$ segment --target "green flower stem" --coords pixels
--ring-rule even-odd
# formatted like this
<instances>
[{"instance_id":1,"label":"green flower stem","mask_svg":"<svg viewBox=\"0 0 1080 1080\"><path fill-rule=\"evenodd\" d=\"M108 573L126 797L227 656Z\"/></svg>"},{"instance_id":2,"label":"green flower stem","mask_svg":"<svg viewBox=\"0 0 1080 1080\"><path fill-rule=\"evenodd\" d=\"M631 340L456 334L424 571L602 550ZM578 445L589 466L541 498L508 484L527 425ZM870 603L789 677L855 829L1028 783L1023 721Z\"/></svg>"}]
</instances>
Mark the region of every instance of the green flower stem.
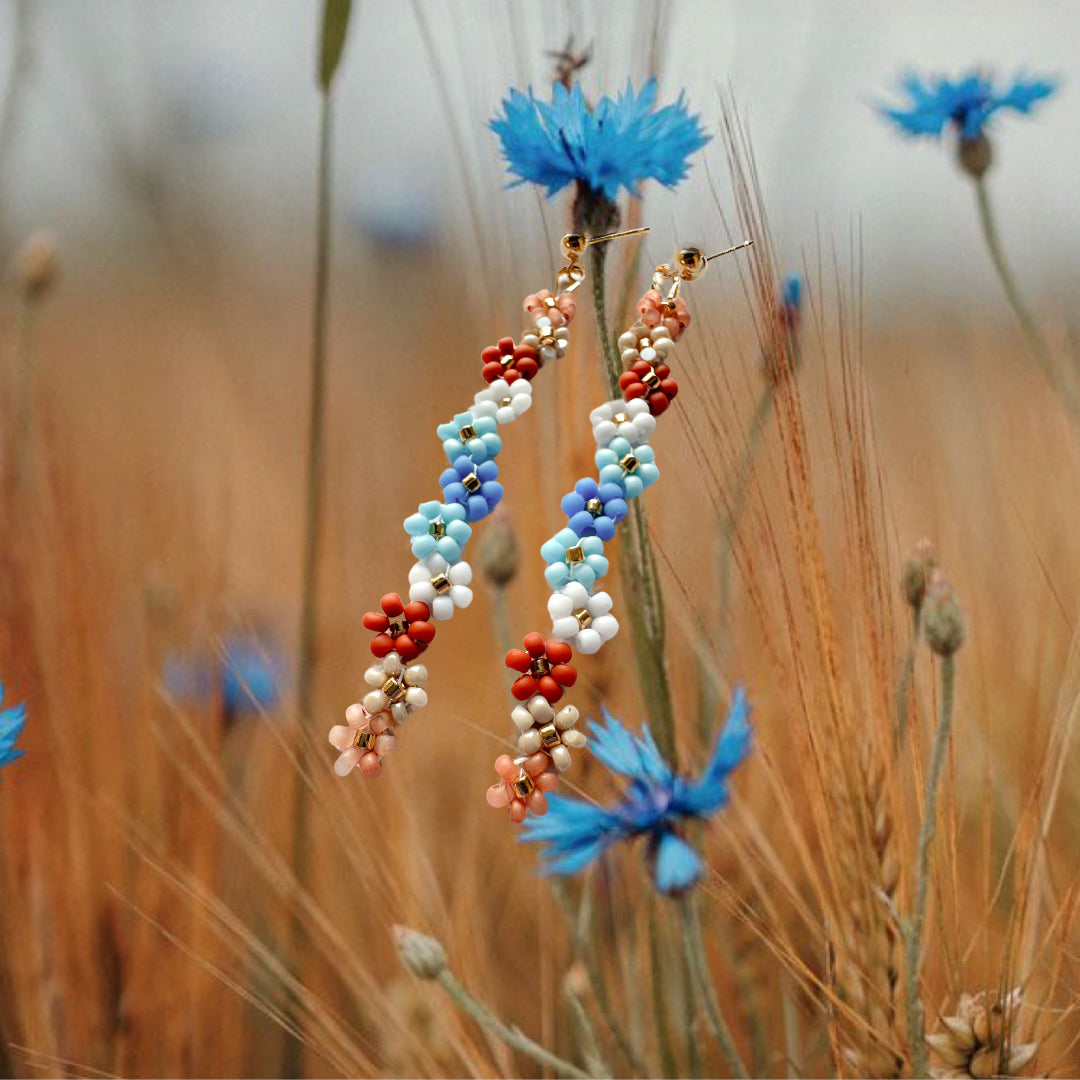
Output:
<instances>
[{"instance_id":1,"label":"green flower stem","mask_svg":"<svg viewBox=\"0 0 1080 1080\"><path fill-rule=\"evenodd\" d=\"M683 932L683 941L687 962L693 974L712 1034L727 1060L733 1076L744 1079L749 1076L738 1051L732 1034L723 1016L715 994L707 962L704 940L693 894L688 892L680 901L680 914Z\"/></svg>"},{"instance_id":2,"label":"green flower stem","mask_svg":"<svg viewBox=\"0 0 1080 1080\"><path fill-rule=\"evenodd\" d=\"M1049 348L1021 294L1005 257L991 205L985 176L974 177L980 223L988 251L1009 302L1031 349L1051 386L1060 397L1074 423L1080 423L1080 405L1075 388L1064 376L1054 361Z\"/></svg>"},{"instance_id":3,"label":"green flower stem","mask_svg":"<svg viewBox=\"0 0 1080 1080\"><path fill-rule=\"evenodd\" d=\"M919 992L919 975L922 939L928 893L930 852L935 830L939 781L949 743L954 702L955 662L953 656L944 656L941 662L941 693L938 722L926 785L924 813L920 830L916 874L916 891L914 917L904 925L907 1023L914 1077L929 1076L922 1007Z\"/></svg>"},{"instance_id":4,"label":"green flower stem","mask_svg":"<svg viewBox=\"0 0 1080 1080\"><path fill-rule=\"evenodd\" d=\"M512 1049L529 1057L541 1065L574 1080L591 1080L589 1074L547 1050L526 1036L517 1028L506 1025L485 1006L470 995L463 985L446 969L438 975L438 980L447 993L459 1008Z\"/></svg>"},{"instance_id":5,"label":"green flower stem","mask_svg":"<svg viewBox=\"0 0 1080 1080\"><path fill-rule=\"evenodd\" d=\"M594 1077L608 1077L612 1075L612 1071L605 1061L591 1021L572 975L564 980L563 989L581 1040L581 1049L589 1074Z\"/></svg>"},{"instance_id":6,"label":"green flower stem","mask_svg":"<svg viewBox=\"0 0 1080 1080\"><path fill-rule=\"evenodd\" d=\"M916 608L913 612L913 622L912 633L903 659L898 677L896 694L897 706L894 734L894 747L898 748L902 745L908 728L910 692L913 678L920 634L920 611Z\"/></svg>"},{"instance_id":7,"label":"green flower stem","mask_svg":"<svg viewBox=\"0 0 1080 1080\"><path fill-rule=\"evenodd\" d=\"M648 712L651 727L659 749L673 766L677 765L672 698L665 664L665 621L662 593L654 554L649 540L645 512L638 499L630 503L630 511L620 530L626 553L622 566L623 587L629 602L639 682ZM598 333L610 397L620 398L619 378L622 367L615 336L609 331L606 313L605 261L604 244L590 247L592 292Z\"/></svg>"},{"instance_id":8,"label":"green flower stem","mask_svg":"<svg viewBox=\"0 0 1080 1080\"><path fill-rule=\"evenodd\" d=\"M303 754L303 735L312 720L318 620L318 572L321 541L323 477L326 349L329 285L331 189L331 139L332 117L331 95L328 89L321 94L316 220L315 290L312 335L310 409L309 413L301 597L301 618L297 688L298 717L301 733L297 752ZM294 778L292 816L292 863L298 888L305 889L310 875L309 794L307 786L299 774ZM290 919L287 960L294 970L305 949L306 931L299 911ZM303 1044L289 1036L286 1040L281 1071L284 1077L301 1075Z\"/></svg>"},{"instance_id":9,"label":"green flower stem","mask_svg":"<svg viewBox=\"0 0 1080 1080\"><path fill-rule=\"evenodd\" d=\"M678 1075L670 1030L669 999L666 990L670 967L666 944L661 939L661 929L655 905L651 903L649 915L650 982L653 1016L656 1032L661 1076L674 1077Z\"/></svg>"}]
</instances>

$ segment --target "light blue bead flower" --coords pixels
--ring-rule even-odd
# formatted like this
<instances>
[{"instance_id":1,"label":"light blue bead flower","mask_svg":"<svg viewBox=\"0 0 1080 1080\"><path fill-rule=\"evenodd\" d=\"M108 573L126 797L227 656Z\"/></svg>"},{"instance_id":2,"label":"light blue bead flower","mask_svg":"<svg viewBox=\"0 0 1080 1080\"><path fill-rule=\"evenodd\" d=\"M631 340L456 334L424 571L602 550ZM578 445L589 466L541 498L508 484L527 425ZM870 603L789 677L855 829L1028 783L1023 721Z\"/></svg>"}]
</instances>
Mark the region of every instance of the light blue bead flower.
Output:
<instances>
[{"instance_id":1,"label":"light blue bead flower","mask_svg":"<svg viewBox=\"0 0 1080 1080\"><path fill-rule=\"evenodd\" d=\"M476 463L480 463L495 457L501 448L501 440L497 433L497 421L492 417L474 417L471 412L463 412L455 416L452 421L439 425L437 429L438 437L442 439L447 458L452 463L461 456L466 456ZM463 439L462 434L467 428L472 428L476 435L467 434Z\"/></svg>"},{"instance_id":2,"label":"light blue bead flower","mask_svg":"<svg viewBox=\"0 0 1080 1080\"><path fill-rule=\"evenodd\" d=\"M471 527L466 521L466 508L458 504L447 504L434 500L420 504L418 512L406 518L403 523L405 531L412 537L411 548L414 557L422 559L437 552L451 564L461 558L463 548L471 535ZM432 528L438 522L444 526L441 537L434 534L439 531Z\"/></svg>"},{"instance_id":3,"label":"light blue bead flower","mask_svg":"<svg viewBox=\"0 0 1080 1080\"><path fill-rule=\"evenodd\" d=\"M634 447L624 438L617 436L611 440L608 446L597 451L595 458L601 484L608 483L620 484L628 499L635 498L659 478L659 472L654 462L655 456L651 447L643 443Z\"/></svg>"},{"instance_id":4,"label":"light blue bead flower","mask_svg":"<svg viewBox=\"0 0 1080 1080\"><path fill-rule=\"evenodd\" d=\"M603 555L604 543L596 536L579 537L571 528L564 528L543 544L540 550L542 556L549 564L545 571L545 579L554 590L571 581L577 581L590 590L595 582L608 572L609 562ZM582 559L571 559L567 554L576 548L580 548Z\"/></svg>"}]
</instances>

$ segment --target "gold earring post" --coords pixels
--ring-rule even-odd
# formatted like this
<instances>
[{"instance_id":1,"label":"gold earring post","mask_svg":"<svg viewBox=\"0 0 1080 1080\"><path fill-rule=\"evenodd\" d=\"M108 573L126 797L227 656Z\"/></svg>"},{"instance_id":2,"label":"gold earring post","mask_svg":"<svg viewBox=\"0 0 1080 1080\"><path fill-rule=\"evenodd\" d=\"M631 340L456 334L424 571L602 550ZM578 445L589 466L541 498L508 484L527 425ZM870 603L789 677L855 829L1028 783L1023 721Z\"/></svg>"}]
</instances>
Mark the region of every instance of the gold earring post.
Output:
<instances>
[{"instance_id":1,"label":"gold earring post","mask_svg":"<svg viewBox=\"0 0 1080 1080\"><path fill-rule=\"evenodd\" d=\"M750 238L741 243L710 256L706 257L705 262L711 261L711 260L743 249L753 245L754 241Z\"/></svg>"},{"instance_id":2,"label":"gold earring post","mask_svg":"<svg viewBox=\"0 0 1080 1080\"><path fill-rule=\"evenodd\" d=\"M559 270L557 276L557 293L561 295L574 291L581 283L585 275L585 270L581 262L581 258L588 247L594 244L605 242L612 239L642 234L650 231L647 226L596 237L587 237L582 234L567 234L563 236L560 246L561 252L567 260L567 265Z\"/></svg>"}]
</instances>

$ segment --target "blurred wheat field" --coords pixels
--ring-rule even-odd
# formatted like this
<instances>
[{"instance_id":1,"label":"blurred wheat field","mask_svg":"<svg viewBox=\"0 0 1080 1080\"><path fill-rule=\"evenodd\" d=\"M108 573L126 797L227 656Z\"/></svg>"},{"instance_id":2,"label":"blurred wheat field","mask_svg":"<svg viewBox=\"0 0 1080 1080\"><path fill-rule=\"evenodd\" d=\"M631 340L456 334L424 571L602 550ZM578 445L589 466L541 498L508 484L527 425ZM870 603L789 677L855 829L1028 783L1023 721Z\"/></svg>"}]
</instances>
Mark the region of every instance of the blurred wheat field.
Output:
<instances>
[{"instance_id":1,"label":"blurred wheat field","mask_svg":"<svg viewBox=\"0 0 1080 1080\"><path fill-rule=\"evenodd\" d=\"M728 1075L684 983L679 926L636 849L619 848L583 877L560 884L538 876L536 856L483 801L494 755L509 744L507 677L492 590L478 581L475 601L426 654L431 697L377 782L335 777L325 732L359 691L369 655L360 617L388 589L403 590L411 561L399 520L435 492L442 461L433 429L478 389L479 350L519 325L521 296L552 283L562 208L505 192L487 144L487 82L464 80L449 100L482 215L458 214L418 245L356 231L345 197L334 207L325 488L315 725L300 724L289 684L282 703L232 716L218 695L189 701L162 678L169 656L219 657L231 633L266 629L292 655L298 625L311 291L310 200L254 239L179 164L174 187L117 183L123 226L95 247L57 237L59 276L32 301L13 272L3 289L3 504L0 671L10 698L27 701L26 757L0 776L0 1073L7 1075L279 1075L297 1043L303 1075L538 1076L540 1068L490 1035L400 964L390 928L404 923L441 940L457 977L506 1021L575 1062L585 1044L564 987L575 979L615 1075L637 1074L604 1024L610 1009L656 1075ZM742 140L710 77L694 98L716 140L704 156L716 193L678 211L696 243L756 238L752 258L719 265L688 294L695 320L680 356L681 396L654 440L662 478L645 500L668 607L668 652L680 763L700 764L734 683L752 696L757 752L735 779L732 807L696 836L710 867L701 910L718 997L754 1076L908 1075L896 910L908 910L939 681L929 652L916 661L910 732L893 750L897 676L911 630L899 576L913 543L929 536L965 610L968 637L958 656L956 717L942 790L922 972L927 1031L938 1032L964 992L1025 990L1016 1042L1039 1042L1033 1074L1067 1076L1078 1072L1076 894L1080 564L1073 509L1080 499L1078 433L1040 376L1003 304L928 302L917 320L877 282L857 226L771 237ZM538 546L563 524L558 502L593 457L587 413L605 394L591 314L580 314L570 355L536 380L536 405L505 433L501 478L523 561L505 596L515 638L536 626L547 603ZM568 29L597 44L593 78L616 87L664 53L667 5L559 7L548 36L492 6L513 47L498 85L543 81L542 47L560 47ZM799 369L777 389L728 557L716 541L761 386L769 302L789 263L806 279ZM579 658L578 704L591 716L604 704L635 729L645 718L627 628L602 655ZM652 224L633 287L683 238L647 200L632 212ZM33 374L27 465L20 467L17 375L29 357ZM290 811L299 788L312 809L304 869L298 881ZM1068 304L1046 289L1033 296L1055 341L1067 342ZM604 771L582 753L566 786L604 799ZM8 264L21 246L21 213L0 219ZM448 49L442 13L420 4L429 32ZM318 11L310 5L302 62L310 68ZM633 265L627 250L609 268L612 289ZM304 947L294 964L287 944L299 923ZM589 956L599 957L600 985L582 974ZM349 111L339 108L336 136L348 137Z\"/></svg>"}]
</instances>

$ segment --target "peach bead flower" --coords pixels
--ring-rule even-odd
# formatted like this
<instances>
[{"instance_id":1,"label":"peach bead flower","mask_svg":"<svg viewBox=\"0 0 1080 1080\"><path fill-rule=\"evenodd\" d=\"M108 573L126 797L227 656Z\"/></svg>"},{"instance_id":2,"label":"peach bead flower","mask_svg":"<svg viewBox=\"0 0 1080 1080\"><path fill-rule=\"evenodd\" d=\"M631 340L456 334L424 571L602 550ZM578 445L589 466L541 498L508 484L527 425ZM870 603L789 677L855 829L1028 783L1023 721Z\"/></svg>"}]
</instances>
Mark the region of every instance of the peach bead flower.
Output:
<instances>
[{"instance_id":1,"label":"peach bead flower","mask_svg":"<svg viewBox=\"0 0 1080 1080\"><path fill-rule=\"evenodd\" d=\"M637 305L637 310L643 323L650 328L662 323L673 341L678 341L691 319L684 300L680 297L676 297L672 310L667 308L659 291L651 288L642 296Z\"/></svg>"},{"instance_id":2,"label":"peach bead flower","mask_svg":"<svg viewBox=\"0 0 1080 1080\"><path fill-rule=\"evenodd\" d=\"M547 305L545 301L553 297L551 291L544 289L535 294L528 294L523 303L524 309L530 316L535 326L538 319L546 316L550 321L550 325L554 328L559 328L568 324L574 317L576 313L576 304L571 296L564 294L554 298L554 306Z\"/></svg>"},{"instance_id":3,"label":"peach bead flower","mask_svg":"<svg viewBox=\"0 0 1080 1080\"><path fill-rule=\"evenodd\" d=\"M333 767L339 776L345 776L357 766L366 777L375 778L381 773L381 759L396 749L397 739L393 732L394 726L386 712L371 717L360 703L355 703L346 710L347 725L336 725L330 729L329 743L341 752Z\"/></svg>"},{"instance_id":4,"label":"peach bead flower","mask_svg":"<svg viewBox=\"0 0 1080 1080\"><path fill-rule=\"evenodd\" d=\"M496 808L507 807L510 820L518 824L524 821L528 810L539 816L546 814L548 805L545 793L554 790L558 784L558 775L549 768L552 760L542 751L538 751L526 759L516 761L508 755L500 755L495 762L495 768L501 779L486 791L487 803ZM521 776L523 772L531 783L531 789L524 797L512 786Z\"/></svg>"}]
</instances>

